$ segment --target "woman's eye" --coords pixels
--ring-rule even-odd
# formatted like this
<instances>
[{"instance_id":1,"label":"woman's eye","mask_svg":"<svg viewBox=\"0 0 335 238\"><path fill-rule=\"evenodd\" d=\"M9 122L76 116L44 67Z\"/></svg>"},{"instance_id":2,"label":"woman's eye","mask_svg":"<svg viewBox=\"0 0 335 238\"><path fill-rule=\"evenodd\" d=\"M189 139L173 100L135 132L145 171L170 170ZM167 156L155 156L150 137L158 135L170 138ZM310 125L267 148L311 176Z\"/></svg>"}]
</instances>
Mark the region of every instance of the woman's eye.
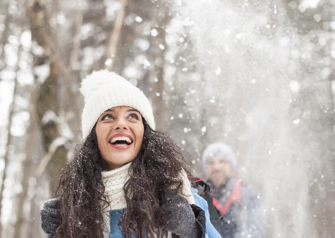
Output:
<instances>
[{"instance_id":1,"label":"woman's eye","mask_svg":"<svg viewBox=\"0 0 335 238\"><path fill-rule=\"evenodd\" d=\"M105 115L100 119L103 120L107 120L114 119L114 118L111 114L107 114Z\"/></svg>"},{"instance_id":2,"label":"woman's eye","mask_svg":"<svg viewBox=\"0 0 335 238\"><path fill-rule=\"evenodd\" d=\"M130 118L138 120L140 118L135 114L130 114L129 117Z\"/></svg>"}]
</instances>

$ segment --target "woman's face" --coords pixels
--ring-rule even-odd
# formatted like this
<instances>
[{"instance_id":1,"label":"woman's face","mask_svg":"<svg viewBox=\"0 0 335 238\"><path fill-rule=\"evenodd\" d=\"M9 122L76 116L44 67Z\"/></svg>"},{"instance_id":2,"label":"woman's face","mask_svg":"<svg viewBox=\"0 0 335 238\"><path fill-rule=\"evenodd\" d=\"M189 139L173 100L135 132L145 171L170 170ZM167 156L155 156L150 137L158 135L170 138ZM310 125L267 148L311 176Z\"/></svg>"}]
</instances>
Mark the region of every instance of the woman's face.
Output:
<instances>
[{"instance_id":1,"label":"woman's face","mask_svg":"<svg viewBox=\"0 0 335 238\"><path fill-rule=\"evenodd\" d=\"M133 160L139 152L142 145L144 131L144 127L141 114L135 109L131 107L121 106L120 106L109 109L100 115L96 125L96 132L100 153L102 157L108 164L108 169L110 170L118 168Z\"/></svg>"}]
</instances>

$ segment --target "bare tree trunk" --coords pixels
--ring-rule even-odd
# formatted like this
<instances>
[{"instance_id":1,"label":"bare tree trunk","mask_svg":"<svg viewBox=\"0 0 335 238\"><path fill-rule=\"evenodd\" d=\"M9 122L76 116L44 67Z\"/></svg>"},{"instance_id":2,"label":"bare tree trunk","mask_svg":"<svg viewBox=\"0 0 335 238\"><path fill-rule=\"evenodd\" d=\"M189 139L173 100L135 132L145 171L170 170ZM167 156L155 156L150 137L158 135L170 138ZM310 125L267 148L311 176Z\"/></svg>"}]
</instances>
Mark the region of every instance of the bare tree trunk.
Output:
<instances>
[{"instance_id":1,"label":"bare tree trunk","mask_svg":"<svg viewBox=\"0 0 335 238\"><path fill-rule=\"evenodd\" d=\"M50 31L51 27L50 27L46 9L44 1L36 0L32 3L32 7L26 6L26 11L29 16L31 20L31 29L32 37L40 46L44 48L46 52L50 51L49 55L45 54L43 56L35 57L35 59L38 59L37 65L44 64L47 58L57 66L57 74L60 73L62 74L65 80L66 84L66 93L63 98L69 99L73 99L71 111L72 109L78 119L81 115L77 105L77 100L73 100L76 98L71 85L71 81L69 71L61 56L61 54L57 44L54 40ZM68 109L62 104L64 112ZM76 126L78 128L80 128L80 123L78 122ZM76 58L76 52L73 55L74 61Z\"/></svg>"},{"instance_id":2,"label":"bare tree trunk","mask_svg":"<svg viewBox=\"0 0 335 238\"><path fill-rule=\"evenodd\" d=\"M135 40L139 38L147 27L153 27L154 23L153 24L152 16L155 10L154 5L151 0L142 1L128 0L128 3L125 7L124 19L130 15L133 14L143 17L143 21L138 25L134 26L134 25L123 24L120 33L118 37L119 38L116 46L114 49L113 67L113 71L122 74L122 72L126 67L128 62L138 55L137 51L134 48L134 44ZM143 79L139 82L139 86L147 83L149 73L145 72Z\"/></svg>"},{"instance_id":3,"label":"bare tree trunk","mask_svg":"<svg viewBox=\"0 0 335 238\"><path fill-rule=\"evenodd\" d=\"M18 197L17 219L14 228L14 238L20 238L21 236L22 227L25 221L24 206L25 201L26 203L28 193L29 185L28 181L31 176L31 169L33 161L34 154L36 154L35 148L34 144L36 143L35 136L37 129L37 113L34 104L36 101L36 96L37 92L35 89L30 98L29 103L30 108L29 112L30 116L30 123L27 132L27 139L25 148L26 156L22 164L22 169L23 167L21 182L22 190Z\"/></svg>"},{"instance_id":4,"label":"bare tree trunk","mask_svg":"<svg viewBox=\"0 0 335 238\"><path fill-rule=\"evenodd\" d=\"M31 20L31 25L32 39L38 43L44 50L46 52L50 51L54 53L54 57L50 57L45 54L41 56L34 56L34 67L47 64L50 65L50 74L39 88L37 99L35 105L42 133L43 147L45 151L49 151L50 146L54 140L60 137L60 133L57 126L58 122L54 120L42 121L47 112L57 116L60 108L59 81L59 72L63 74L67 85L66 90L69 98L74 98L66 69L56 45L57 45L51 37L47 14L45 3L41 1L35 0L31 6L32 7L26 7L27 12ZM67 162L67 149L62 145L57 147L56 151L53 154L47 169L47 171L50 177L50 190L51 194L55 194L58 181L58 172ZM78 113L77 118L80 118L78 111L78 107L75 104L75 113Z\"/></svg>"},{"instance_id":5,"label":"bare tree trunk","mask_svg":"<svg viewBox=\"0 0 335 238\"><path fill-rule=\"evenodd\" d=\"M128 2L128 0L121 0L121 8L120 8L116 19L114 23L114 28L112 34L111 33L108 49L108 54L107 59L111 61L108 63L106 68L110 71L112 70L114 63L114 59L116 51L116 49L118 41L122 27L124 19L125 13L125 9Z\"/></svg>"},{"instance_id":6,"label":"bare tree trunk","mask_svg":"<svg viewBox=\"0 0 335 238\"><path fill-rule=\"evenodd\" d=\"M14 82L13 98L9 111L7 137L6 149L4 157L4 167L2 175L2 183L0 193L0 222L1 220L2 209L3 193L5 185L5 181L7 177L7 170L9 158L9 152L8 148L11 144L12 143L12 139L10 129L11 131L12 120L14 113L15 102L15 98L17 94L17 83L18 85L17 78L18 78L17 73ZM18 57L15 72L17 72L19 67L21 49L21 45L20 44L18 51ZM2 232L2 227L0 224L0 238L1 238Z\"/></svg>"},{"instance_id":7,"label":"bare tree trunk","mask_svg":"<svg viewBox=\"0 0 335 238\"><path fill-rule=\"evenodd\" d=\"M154 112L156 124L156 129L161 129L166 128L166 123L168 123L166 116L166 107L165 103L163 99L164 87L164 72L165 54L167 46L165 41L166 33L165 28L169 23L171 19L169 15L169 10L168 6L163 7L155 9L154 14L154 21L158 27L156 28L158 35L151 38L151 49L150 51L152 58L151 62L153 63L155 82L153 86L152 95Z\"/></svg>"},{"instance_id":8,"label":"bare tree trunk","mask_svg":"<svg viewBox=\"0 0 335 238\"><path fill-rule=\"evenodd\" d=\"M78 59L79 52L81 44L81 30L83 18L82 9L80 5L80 1L79 0L75 0L76 4L76 14L75 21L76 29L76 33L74 37L73 46L73 51L71 52L70 63L70 70L73 71L74 69L75 63L77 63Z\"/></svg>"},{"instance_id":9,"label":"bare tree trunk","mask_svg":"<svg viewBox=\"0 0 335 238\"><path fill-rule=\"evenodd\" d=\"M58 125L57 121L51 120L47 121L47 122L43 120L44 116L48 113L52 112L54 115L58 115L59 107L60 109L58 94L58 90L59 88L57 78L58 78L57 69L56 65L51 63L50 68L50 75L40 87L38 93L36 104L38 118L39 118L43 141L43 146L45 151L49 151L50 147L55 140L61 136L58 130ZM47 169L47 171L50 177L50 190L51 194L55 194L58 182L58 173L60 169L64 167L67 162L67 150L64 145L57 146L57 147L52 155L49 163Z\"/></svg>"},{"instance_id":10,"label":"bare tree trunk","mask_svg":"<svg viewBox=\"0 0 335 238\"><path fill-rule=\"evenodd\" d=\"M2 60L3 64L0 68L1 71L6 66L4 58L5 46L8 41L9 31L9 24L10 18L11 18L9 13L7 11L6 16L4 22L5 26L4 30L2 34L1 39L2 48L0 57ZM5 9L8 9L8 5L7 3ZM0 79L1 81L1 77Z\"/></svg>"}]
</instances>

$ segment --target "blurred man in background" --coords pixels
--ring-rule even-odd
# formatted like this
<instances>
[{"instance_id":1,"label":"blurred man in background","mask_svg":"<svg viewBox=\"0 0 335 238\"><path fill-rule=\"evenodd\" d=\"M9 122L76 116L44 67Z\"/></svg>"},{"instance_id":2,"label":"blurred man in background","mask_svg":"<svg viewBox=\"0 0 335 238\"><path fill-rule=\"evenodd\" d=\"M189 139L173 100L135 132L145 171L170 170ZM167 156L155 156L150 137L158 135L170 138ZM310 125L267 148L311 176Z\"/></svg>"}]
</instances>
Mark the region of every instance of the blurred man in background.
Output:
<instances>
[{"instance_id":1,"label":"blurred man in background","mask_svg":"<svg viewBox=\"0 0 335 238\"><path fill-rule=\"evenodd\" d=\"M210 187L210 192L214 206L220 211L222 218L220 224L216 223L215 227L219 232L223 238L240 238L244 237L249 238L262 238L264 234L265 222L264 210L262 208L260 199L253 191L240 181L237 172L237 162L235 154L230 147L222 143L215 143L208 146L203 153L203 167L207 178L207 182Z\"/></svg>"}]
</instances>

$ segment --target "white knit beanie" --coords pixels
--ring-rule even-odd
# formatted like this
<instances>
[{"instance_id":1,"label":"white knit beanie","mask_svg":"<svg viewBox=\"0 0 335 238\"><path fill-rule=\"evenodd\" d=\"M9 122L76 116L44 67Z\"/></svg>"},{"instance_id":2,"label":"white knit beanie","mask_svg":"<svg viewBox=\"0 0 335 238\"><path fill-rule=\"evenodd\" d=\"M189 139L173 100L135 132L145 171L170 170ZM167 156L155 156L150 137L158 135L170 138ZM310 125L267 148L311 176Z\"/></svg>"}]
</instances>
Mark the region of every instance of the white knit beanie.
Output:
<instances>
[{"instance_id":1,"label":"white knit beanie","mask_svg":"<svg viewBox=\"0 0 335 238\"><path fill-rule=\"evenodd\" d=\"M152 107L147 98L140 89L133 85L125 79L115 73L104 70L96 71L89 75L82 81L80 90L84 97L85 104L82 115L82 127L83 139L88 136L101 114L108 109L118 106L128 106L134 108L139 111L153 130L155 129L155 125Z\"/></svg>"}]
</instances>

